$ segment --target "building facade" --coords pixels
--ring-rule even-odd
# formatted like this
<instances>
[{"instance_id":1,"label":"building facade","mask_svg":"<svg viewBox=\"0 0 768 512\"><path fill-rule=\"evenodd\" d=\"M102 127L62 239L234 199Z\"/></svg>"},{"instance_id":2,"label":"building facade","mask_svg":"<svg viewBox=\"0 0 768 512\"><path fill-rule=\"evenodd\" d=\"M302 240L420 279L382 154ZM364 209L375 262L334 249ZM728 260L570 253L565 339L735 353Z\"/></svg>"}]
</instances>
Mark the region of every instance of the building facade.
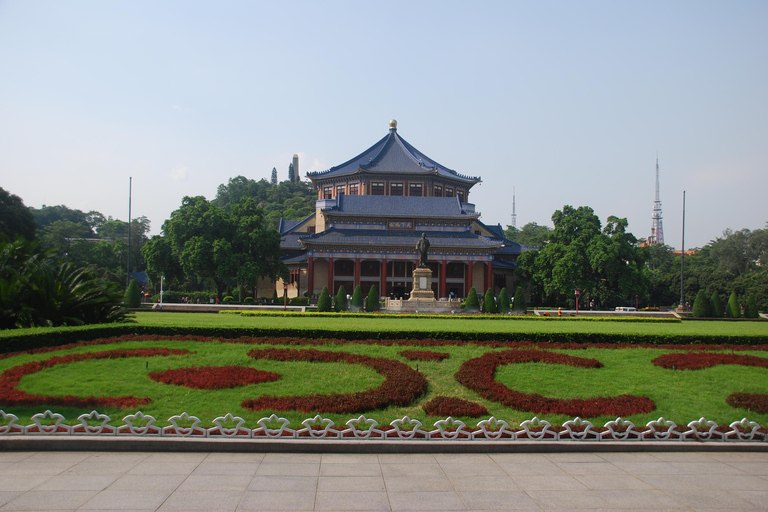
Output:
<instances>
[{"instance_id":1,"label":"building facade","mask_svg":"<svg viewBox=\"0 0 768 512\"><path fill-rule=\"evenodd\" d=\"M491 287L496 294L505 285L511 290L517 256L527 248L505 238L501 226L488 226L480 221L480 214L469 200L470 189L481 181L480 177L466 176L441 165L412 146L397 133L397 123L393 120L386 136L351 160L324 171L306 173L318 195L315 213L300 221L281 220L279 228L282 238L283 260L292 272L287 286L288 296L318 295L325 286L333 294L343 285L349 294L359 284L365 295L374 284L380 296L407 298L412 286L412 271L418 264L415 248L423 232L431 243L428 266L433 270L432 287L436 297L464 298L472 286L480 293ZM281 281L276 288L284 288Z\"/></svg>"}]
</instances>

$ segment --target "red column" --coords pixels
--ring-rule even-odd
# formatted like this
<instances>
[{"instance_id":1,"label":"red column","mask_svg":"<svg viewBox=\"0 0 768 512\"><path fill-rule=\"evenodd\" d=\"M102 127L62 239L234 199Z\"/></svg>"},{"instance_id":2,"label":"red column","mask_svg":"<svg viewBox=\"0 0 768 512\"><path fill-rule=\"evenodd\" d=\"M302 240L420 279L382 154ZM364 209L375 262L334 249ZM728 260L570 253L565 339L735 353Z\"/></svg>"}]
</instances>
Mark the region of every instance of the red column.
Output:
<instances>
[{"instance_id":1,"label":"red column","mask_svg":"<svg viewBox=\"0 0 768 512\"><path fill-rule=\"evenodd\" d=\"M314 258L310 256L308 259L308 295L314 295L314 281L313 283L314 275Z\"/></svg>"},{"instance_id":2,"label":"red column","mask_svg":"<svg viewBox=\"0 0 768 512\"><path fill-rule=\"evenodd\" d=\"M360 283L360 259L356 257L355 261L354 280L355 287L357 287Z\"/></svg>"},{"instance_id":3,"label":"red column","mask_svg":"<svg viewBox=\"0 0 768 512\"><path fill-rule=\"evenodd\" d=\"M467 264L467 274L465 277L465 298L469 291L473 285L472 283L473 279L473 262L469 261Z\"/></svg>"},{"instance_id":4,"label":"red column","mask_svg":"<svg viewBox=\"0 0 768 512\"><path fill-rule=\"evenodd\" d=\"M493 264L492 260L488 261L486 266L487 272L487 282L486 289L490 289L493 290Z\"/></svg>"},{"instance_id":5,"label":"red column","mask_svg":"<svg viewBox=\"0 0 768 512\"><path fill-rule=\"evenodd\" d=\"M441 261L440 264L440 268L439 287L438 292L440 297L448 297L446 282L447 268L446 270L447 265L447 261Z\"/></svg>"},{"instance_id":6,"label":"red column","mask_svg":"<svg viewBox=\"0 0 768 512\"><path fill-rule=\"evenodd\" d=\"M383 258L381 262L380 283L379 296L386 296L387 292L387 259Z\"/></svg>"},{"instance_id":7,"label":"red column","mask_svg":"<svg viewBox=\"0 0 768 512\"><path fill-rule=\"evenodd\" d=\"M329 294L333 295L334 292L333 287L333 258L329 256L328 261L328 286Z\"/></svg>"}]
</instances>

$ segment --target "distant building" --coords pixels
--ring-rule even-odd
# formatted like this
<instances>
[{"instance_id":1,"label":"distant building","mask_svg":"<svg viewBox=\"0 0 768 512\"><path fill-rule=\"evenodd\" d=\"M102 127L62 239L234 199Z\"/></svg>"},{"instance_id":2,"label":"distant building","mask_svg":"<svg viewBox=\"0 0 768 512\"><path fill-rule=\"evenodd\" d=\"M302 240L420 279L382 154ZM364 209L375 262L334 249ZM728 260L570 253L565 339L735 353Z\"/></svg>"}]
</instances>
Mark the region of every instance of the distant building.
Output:
<instances>
[{"instance_id":1,"label":"distant building","mask_svg":"<svg viewBox=\"0 0 768 512\"><path fill-rule=\"evenodd\" d=\"M298 183L299 182L301 181L301 177L299 167L299 158L297 154L295 154L294 153L292 162L294 175L294 181Z\"/></svg>"},{"instance_id":2,"label":"distant building","mask_svg":"<svg viewBox=\"0 0 768 512\"><path fill-rule=\"evenodd\" d=\"M505 238L501 225L489 226L480 221L480 214L468 200L471 188L481 181L480 177L463 175L432 160L399 136L394 119L386 136L352 159L322 172L308 172L307 176L318 193L315 213L302 220L280 220L279 230L282 236L283 261L292 271L287 295L318 295L325 285L334 294L342 284L349 293L359 284L366 295L373 284L382 296L403 297L412 289L412 272L417 263L415 245L423 232L430 241L429 266L433 272L433 290L436 297L465 297L472 286L480 293L491 287L497 294L503 286L511 290L517 256L528 248ZM283 283L278 282L277 289L282 291Z\"/></svg>"}]
</instances>

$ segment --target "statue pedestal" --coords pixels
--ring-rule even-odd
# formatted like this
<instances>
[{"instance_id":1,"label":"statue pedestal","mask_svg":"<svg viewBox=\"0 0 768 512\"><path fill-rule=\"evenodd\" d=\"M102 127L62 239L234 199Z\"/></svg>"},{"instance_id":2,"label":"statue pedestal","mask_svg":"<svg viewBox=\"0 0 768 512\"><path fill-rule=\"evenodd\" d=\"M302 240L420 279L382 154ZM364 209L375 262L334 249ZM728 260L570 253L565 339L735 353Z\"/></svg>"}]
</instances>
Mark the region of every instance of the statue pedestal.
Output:
<instances>
[{"instance_id":1,"label":"statue pedestal","mask_svg":"<svg viewBox=\"0 0 768 512\"><path fill-rule=\"evenodd\" d=\"M432 289L432 269L425 267L417 267L413 272L413 288L410 294L409 300L422 299L428 299L435 300L434 293Z\"/></svg>"}]
</instances>

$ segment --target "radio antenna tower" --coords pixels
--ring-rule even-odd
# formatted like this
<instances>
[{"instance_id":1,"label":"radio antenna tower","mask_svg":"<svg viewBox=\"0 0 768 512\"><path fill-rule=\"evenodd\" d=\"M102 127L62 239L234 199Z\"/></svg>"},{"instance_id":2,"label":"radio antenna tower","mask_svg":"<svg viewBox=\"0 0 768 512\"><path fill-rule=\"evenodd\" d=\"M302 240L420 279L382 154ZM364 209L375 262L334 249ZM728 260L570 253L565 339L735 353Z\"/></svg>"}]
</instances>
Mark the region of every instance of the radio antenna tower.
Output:
<instances>
[{"instance_id":1,"label":"radio antenna tower","mask_svg":"<svg viewBox=\"0 0 768 512\"><path fill-rule=\"evenodd\" d=\"M659 168L658 157L657 155L656 164L655 198L652 219L652 231L650 239L650 242L656 244L664 244L664 237L662 219L662 209L659 190Z\"/></svg>"},{"instance_id":2,"label":"radio antenna tower","mask_svg":"<svg viewBox=\"0 0 768 512\"><path fill-rule=\"evenodd\" d=\"M513 185L513 195L512 208L511 221L511 225L514 231L516 231L516 220L515 199L515 188Z\"/></svg>"}]
</instances>

